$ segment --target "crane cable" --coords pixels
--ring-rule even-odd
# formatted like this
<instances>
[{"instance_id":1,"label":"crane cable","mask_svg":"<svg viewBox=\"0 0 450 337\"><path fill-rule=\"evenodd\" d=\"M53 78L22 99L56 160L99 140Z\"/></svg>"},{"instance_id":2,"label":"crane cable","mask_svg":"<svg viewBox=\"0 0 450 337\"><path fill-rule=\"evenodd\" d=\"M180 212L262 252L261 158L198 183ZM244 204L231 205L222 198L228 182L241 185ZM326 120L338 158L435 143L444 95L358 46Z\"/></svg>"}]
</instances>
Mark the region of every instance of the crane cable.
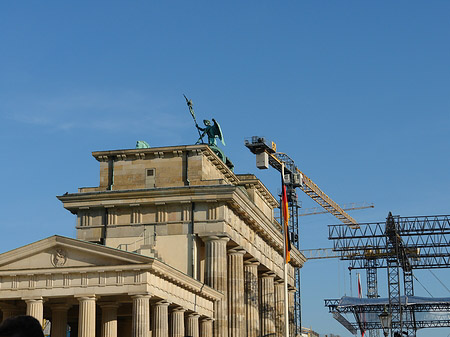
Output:
<instances>
[{"instance_id":1,"label":"crane cable","mask_svg":"<svg viewBox=\"0 0 450 337\"><path fill-rule=\"evenodd\" d=\"M434 298L434 297L427 289L418 279L415 275L413 275L414 279L420 284L431 297Z\"/></svg>"},{"instance_id":2,"label":"crane cable","mask_svg":"<svg viewBox=\"0 0 450 337\"><path fill-rule=\"evenodd\" d=\"M450 291L448 287L434 274L431 270L429 270L432 275L437 279L446 290L450 293Z\"/></svg>"}]
</instances>

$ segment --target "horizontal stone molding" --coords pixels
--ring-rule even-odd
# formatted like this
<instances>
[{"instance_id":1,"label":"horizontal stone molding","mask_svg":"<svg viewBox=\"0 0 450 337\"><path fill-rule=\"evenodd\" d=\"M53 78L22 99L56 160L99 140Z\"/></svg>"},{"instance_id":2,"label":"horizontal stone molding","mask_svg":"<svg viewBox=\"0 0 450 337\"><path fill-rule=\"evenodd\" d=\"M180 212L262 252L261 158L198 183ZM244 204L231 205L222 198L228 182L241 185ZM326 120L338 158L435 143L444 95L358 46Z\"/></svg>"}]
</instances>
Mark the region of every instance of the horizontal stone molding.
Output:
<instances>
[{"instance_id":1,"label":"horizontal stone molding","mask_svg":"<svg viewBox=\"0 0 450 337\"><path fill-rule=\"evenodd\" d=\"M261 210L249 200L245 193L235 186L231 185L210 185L208 186L182 187L154 189L110 191L90 193L83 193L71 194L59 197L60 200L64 202L64 207L75 213L80 207L88 205L91 207L103 207L106 201L110 204L113 199L116 206L128 206L138 202L142 205L151 205L156 206L160 203L171 204L175 204L188 201L197 203L217 201L227 205L240 217L274 249L282 256L283 250L283 236L281 232L281 226L267 218ZM293 246L291 253L291 263L297 267L301 267L306 260L302 254ZM212 220L204 220L210 222L219 222L225 220L220 218ZM95 228L92 226L81 226L80 229ZM211 200L211 193L216 197Z\"/></svg>"}]
</instances>

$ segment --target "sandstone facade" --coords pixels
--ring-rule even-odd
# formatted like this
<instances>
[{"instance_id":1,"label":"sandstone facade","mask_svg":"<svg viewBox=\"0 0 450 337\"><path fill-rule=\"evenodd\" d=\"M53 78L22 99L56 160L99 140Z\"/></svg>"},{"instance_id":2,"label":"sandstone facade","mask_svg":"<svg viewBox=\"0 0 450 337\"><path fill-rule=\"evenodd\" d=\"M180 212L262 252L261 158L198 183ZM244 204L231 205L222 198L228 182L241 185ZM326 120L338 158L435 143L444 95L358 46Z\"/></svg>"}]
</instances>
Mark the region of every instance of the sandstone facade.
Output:
<instances>
[{"instance_id":1,"label":"sandstone facade","mask_svg":"<svg viewBox=\"0 0 450 337\"><path fill-rule=\"evenodd\" d=\"M215 336L220 337L273 335L281 336L284 325L284 314L280 306L284 296L280 286L283 276L283 237L280 224L274 219L274 209L278 207L278 202L254 175L236 175L205 145L183 146L94 152L93 156L100 162L100 183L98 187L80 188L78 192L59 196L65 208L77 216L77 240L55 236L0 255L0 307L4 318L17 312L27 312L41 319L51 319L56 336L62 335L66 323L74 327L75 336ZM295 291L294 267L301 268L306 259L293 247L288 273L288 282L291 292Z\"/></svg>"}]
</instances>

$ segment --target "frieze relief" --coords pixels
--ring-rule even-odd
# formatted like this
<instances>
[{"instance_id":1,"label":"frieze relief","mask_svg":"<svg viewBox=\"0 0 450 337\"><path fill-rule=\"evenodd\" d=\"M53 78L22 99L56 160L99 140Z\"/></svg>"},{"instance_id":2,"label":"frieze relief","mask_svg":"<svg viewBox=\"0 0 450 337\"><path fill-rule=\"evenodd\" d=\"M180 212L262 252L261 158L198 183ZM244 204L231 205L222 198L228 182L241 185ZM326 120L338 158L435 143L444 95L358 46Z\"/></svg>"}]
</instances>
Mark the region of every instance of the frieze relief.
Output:
<instances>
[{"instance_id":1,"label":"frieze relief","mask_svg":"<svg viewBox=\"0 0 450 337\"><path fill-rule=\"evenodd\" d=\"M51 262L54 267L61 267L65 265L67 261L67 253L64 249L60 248L58 248L52 253L51 258Z\"/></svg>"}]
</instances>

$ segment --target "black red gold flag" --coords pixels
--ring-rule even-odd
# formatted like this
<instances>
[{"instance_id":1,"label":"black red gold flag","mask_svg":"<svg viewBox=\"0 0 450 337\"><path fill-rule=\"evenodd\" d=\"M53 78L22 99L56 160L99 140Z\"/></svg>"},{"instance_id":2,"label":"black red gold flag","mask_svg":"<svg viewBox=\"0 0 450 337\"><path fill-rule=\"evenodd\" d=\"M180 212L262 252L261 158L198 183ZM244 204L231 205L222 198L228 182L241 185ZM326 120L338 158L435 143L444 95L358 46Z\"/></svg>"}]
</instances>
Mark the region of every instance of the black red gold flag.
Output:
<instances>
[{"instance_id":1,"label":"black red gold flag","mask_svg":"<svg viewBox=\"0 0 450 337\"><path fill-rule=\"evenodd\" d=\"M289 212L288 203L287 199L286 186L284 183L284 177L282 177L282 208L281 206L282 212L284 231L284 239L285 259L285 263L289 263L290 259L290 254L291 246L289 232Z\"/></svg>"}]
</instances>

